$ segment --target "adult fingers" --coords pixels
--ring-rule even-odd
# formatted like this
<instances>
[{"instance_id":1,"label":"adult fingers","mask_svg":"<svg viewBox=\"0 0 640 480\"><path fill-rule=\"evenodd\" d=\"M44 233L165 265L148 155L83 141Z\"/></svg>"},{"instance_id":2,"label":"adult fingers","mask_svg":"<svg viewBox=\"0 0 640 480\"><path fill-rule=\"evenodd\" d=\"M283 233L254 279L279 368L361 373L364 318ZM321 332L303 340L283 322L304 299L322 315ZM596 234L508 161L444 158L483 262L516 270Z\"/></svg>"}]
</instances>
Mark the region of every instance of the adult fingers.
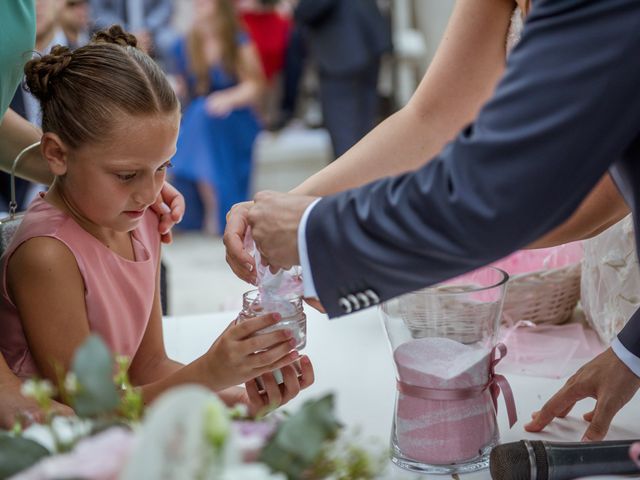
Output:
<instances>
[{"instance_id":1,"label":"adult fingers","mask_svg":"<svg viewBox=\"0 0 640 480\"><path fill-rule=\"evenodd\" d=\"M588 422L591 422L593 418L595 411L596 410L591 410L593 411L588 412L583 415L583 419Z\"/></svg>"},{"instance_id":2,"label":"adult fingers","mask_svg":"<svg viewBox=\"0 0 640 480\"><path fill-rule=\"evenodd\" d=\"M560 416L565 410L570 409L578 401L586 397L588 395L581 395L573 385L568 383L547 402L533 419L528 424L524 426L525 430L531 432L536 432L540 431L550 423L555 418Z\"/></svg>"},{"instance_id":3,"label":"adult fingers","mask_svg":"<svg viewBox=\"0 0 640 480\"><path fill-rule=\"evenodd\" d=\"M223 237L223 241L226 251L226 260L234 273L240 278L250 283L255 284L256 280L256 268L254 258L245 251L244 246L244 241L248 225L247 220L247 212L252 202L242 202L244 203L234 205L227 215L227 223Z\"/></svg>"},{"instance_id":4,"label":"adult fingers","mask_svg":"<svg viewBox=\"0 0 640 480\"><path fill-rule=\"evenodd\" d=\"M185 211L186 203L183 195L172 185L168 182L165 182L160 194L164 203L168 206L169 210L170 216L174 223L179 223L182 219Z\"/></svg>"},{"instance_id":5,"label":"adult fingers","mask_svg":"<svg viewBox=\"0 0 640 480\"><path fill-rule=\"evenodd\" d=\"M598 441L604 439L608 431L613 418L619 410L620 408L617 403L610 400L609 397L604 397L597 400L592 419L583 437L582 441Z\"/></svg>"}]
</instances>

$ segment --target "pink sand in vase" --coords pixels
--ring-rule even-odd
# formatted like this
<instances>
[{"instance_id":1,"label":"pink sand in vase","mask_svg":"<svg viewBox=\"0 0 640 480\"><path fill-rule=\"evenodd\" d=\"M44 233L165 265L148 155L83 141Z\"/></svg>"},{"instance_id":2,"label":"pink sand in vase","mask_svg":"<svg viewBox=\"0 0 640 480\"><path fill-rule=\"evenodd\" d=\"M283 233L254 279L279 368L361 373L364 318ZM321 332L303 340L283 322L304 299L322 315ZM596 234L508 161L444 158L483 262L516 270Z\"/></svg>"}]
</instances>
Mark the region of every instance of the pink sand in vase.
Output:
<instances>
[{"instance_id":1,"label":"pink sand in vase","mask_svg":"<svg viewBox=\"0 0 640 480\"><path fill-rule=\"evenodd\" d=\"M398 446L404 456L419 462L437 465L460 463L477 457L483 448L497 440L498 432L495 410L490 392L486 390L477 397L461 400L434 400L412 397L399 392L396 407L395 432ZM449 339L433 337L413 340L399 346L393 354L401 382L420 387L439 389L465 388L485 385L489 378L490 350L471 347Z\"/></svg>"}]
</instances>

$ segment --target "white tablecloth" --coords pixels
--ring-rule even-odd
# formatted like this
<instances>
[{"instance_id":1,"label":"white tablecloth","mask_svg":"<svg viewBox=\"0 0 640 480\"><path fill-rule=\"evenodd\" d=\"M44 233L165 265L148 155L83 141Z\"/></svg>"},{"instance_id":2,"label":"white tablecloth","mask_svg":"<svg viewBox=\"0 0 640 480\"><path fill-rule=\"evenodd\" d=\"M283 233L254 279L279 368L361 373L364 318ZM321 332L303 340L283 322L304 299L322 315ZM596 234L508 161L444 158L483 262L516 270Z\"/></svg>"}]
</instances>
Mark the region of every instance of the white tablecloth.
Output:
<instances>
[{"instance_id":1,"label":"white tablecloth","mask_svg":"<svg viewBox=\"0 0 640 480\"><path fill-rule=\"evenodd\" d=\"M292 410L307 399L318 397L327 392L335 392L338 417L349 427L360 427L365 438L370 435L387 444L389 438L395 398L395 374L388 344L376 310L372 309L331 321L311 308L307 308L308 340L304 352L312 359L317 381L289 404ZM502 443L528 439L563 441L579 441L587 426L581 416L592 409L595 403L592 399L580 402L566 419L557 420L542 433L532 434L524 431L523 426L529 419L532 412L540 408L564 383L565 379L560 380L514 375L507 375L515 395L519 421L509 430L503 400L499 399L499 420ZM188 362L203 354L222 331L235 317L237 311L212 314L164 318L165 343L169 357L182 362ZM625 439L640 438L640 395L638 395L615 417L607 439ZM469 480L490 478L489 471L463 476ZM391 478L407 478L399 471Z\"/></svg>"}]
</instances>

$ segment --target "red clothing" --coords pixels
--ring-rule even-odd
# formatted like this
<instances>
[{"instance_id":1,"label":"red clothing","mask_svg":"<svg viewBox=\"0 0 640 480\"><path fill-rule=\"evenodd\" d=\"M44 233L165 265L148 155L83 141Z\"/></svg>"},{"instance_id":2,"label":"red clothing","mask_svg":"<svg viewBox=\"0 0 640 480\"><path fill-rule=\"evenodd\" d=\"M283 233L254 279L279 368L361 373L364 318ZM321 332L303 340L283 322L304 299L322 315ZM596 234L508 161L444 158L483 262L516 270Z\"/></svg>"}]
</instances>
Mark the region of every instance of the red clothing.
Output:
<instances>
[{"instance_id":1,"label":"red clothing","mask_svg":"<svg viewBox=\"0 0 640 480\"><path fill-rule=\"evenodd\" d=\"M266 12L253 12L249 11L241 14L241 18L245 24L247 31L258 51L265 75L267 80L271 80L273 76L282 70L284 63L284 57L289 37L291 26L291 21L274 11Z\"/></svg>"}]
</instances>

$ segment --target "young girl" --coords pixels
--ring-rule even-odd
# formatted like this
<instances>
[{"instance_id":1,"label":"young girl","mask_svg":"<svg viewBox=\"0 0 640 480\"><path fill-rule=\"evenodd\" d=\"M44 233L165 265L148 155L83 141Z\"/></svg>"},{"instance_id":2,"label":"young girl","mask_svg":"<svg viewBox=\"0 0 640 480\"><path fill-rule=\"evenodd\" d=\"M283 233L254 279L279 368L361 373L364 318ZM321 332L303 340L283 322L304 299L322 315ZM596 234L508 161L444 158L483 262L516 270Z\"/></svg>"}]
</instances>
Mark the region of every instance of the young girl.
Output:
<instances>
[{"instance_id":1,"label":"young girl","mask_svg":"<svg viewBox=\"0 0 640 480\"><path fill-rule=\"evenodd\" d=\"M222 232L225 225L225 215L233 204L248 199L253 147L260 128L252 107L258 103L262 96L264 81L259 58L247 35L240 30L231 0L196 0L194 4L194 24L186 37L177 43L175 51L175 71L179 84L190 102L184 113L173 174L195 182L204 208L204 230L213 234Z\"/></svg>"},{"instance_id":2,"label":"young girl","mask_svg":"<svg viewBox=\"0 0 640 480\"><path fill-rule=\"evenodd\" d=\"M259 330L278 321L276 313L228 327L204 355L186 366L168 359L163 342L158 280L160 249L157 215L149 210L163 184L170 158L175 154L179 120L179 102L162 72L148 56L136 48L136 39L116 26L96 34L91 44L73 51L59 45L48 55L29 61L25 68L27 87L40 100L43 115L41 151L56 179L48 192L31 204L21 226L2 259L2 297L0 301L0 349L12 370L21 378L40 374L54 380L56 363L68 368L75 350L92 331L101 335L114 353L132 357L130 375L133 383L140 386L147 403L166 389L181 383L200 383L217 392L227 403L246 402L254 412L269 404L283 404L314 381L312 367L307 357L301 358L302 374L299 380L291 363L298 358L290 332L282 331L253 336ZM270 371L284 366L285 384L279 388ZM260 395L252 378L264 376L266 393ZM247 390L232 386L247 381Z\"/></svg>"}]
</instances>

